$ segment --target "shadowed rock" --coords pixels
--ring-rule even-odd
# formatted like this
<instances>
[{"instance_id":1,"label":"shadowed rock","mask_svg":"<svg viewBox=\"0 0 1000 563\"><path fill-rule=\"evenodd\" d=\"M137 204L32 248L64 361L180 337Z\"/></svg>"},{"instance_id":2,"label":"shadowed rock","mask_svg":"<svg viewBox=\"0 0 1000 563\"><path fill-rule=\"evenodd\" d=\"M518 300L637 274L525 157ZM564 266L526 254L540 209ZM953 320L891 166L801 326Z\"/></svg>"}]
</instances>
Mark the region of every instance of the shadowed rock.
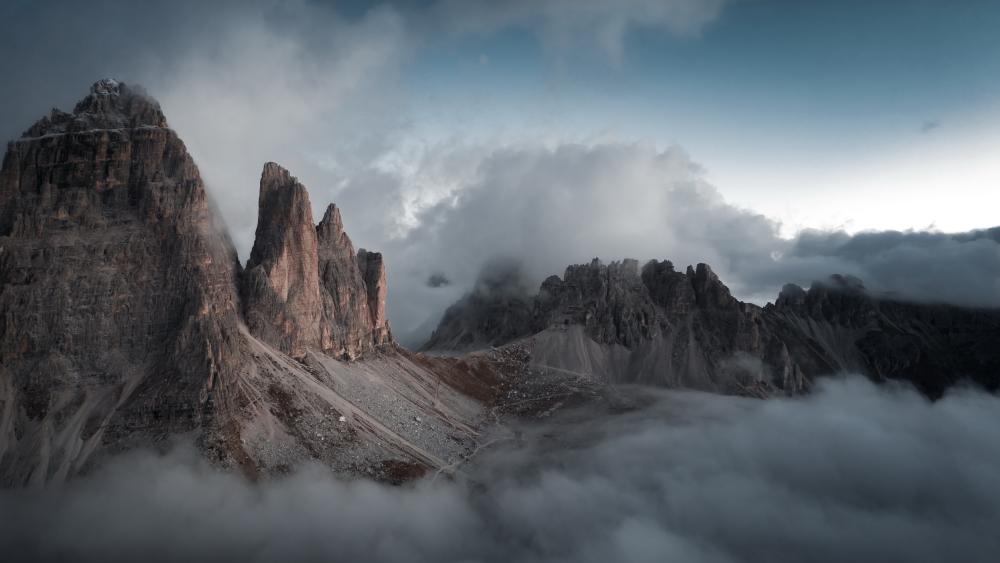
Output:
<instances>
[{"instance_id":1,"label":"shadowed rock","mask_svg":"<svg viewBox=\"0 0 1000 563\"><path fill-rule=\"evenodd\" d=\"M638 272L634 259L605 265L596 259L589 264L568 267L563 277L551 276L542 283L537 295L522 298L532 313L513 325L482 321L491 311L511 309L501 298L471 294L448 310L426 348L465 349L516 342L530 349L531 366L603 380L646 383L761 396L776 393L796 393L807 389L812 378L844 372L861 372L875 379L904 379L912 382L927 395L936 397L959 380L967 379L994 390L1000 383L1000 355L994 343L1000 331L1000 311L901 302L870 296L859 279L836 275L805 290L792 284L784 287L775 304L763 308L736 300L707 264L700 264L680 274L669 261L650 261Z\"/></svg>"},{"instance_id":2,"label":"shadowed rock","mask_svg":"<svg viewBox=\"0 0 1000 563\"><path fill-rule=\"evenodd\" d=\"M203 426L238 402L238 387L232 384L245 361L234 338L240 321L235 281L239 267L234 250L213 220L199 172L178 136L168 128L157 104L124 84L106 80L94 85L72 114L57 113L36 123L22 139L9 143L0 174L0 386L0 478L4 483L40 482L76 473L100 444L139 432L160 434Z\"/></svg>"},{"instance_id":3,"label":"shadowed rock","mask_svg":"<svg viewBox=\"0 0 1000 563\"><path fill-rule=\"evenodd\" d=\"M391 342L391 334L388 321L385 315L385 307L387 292L387 284L386 271L381 253L367 251L361 248L358 253L357 259L364 281L367 294L368 307L372 324L372 331L371 340L374 345L381 345Z\"/></svg>"},{"instance_id":4,"label":"shadowed rock","mask_svg":"<svg viewBox=\"0 0 1000 563\"><path fill-rule=\"evenodd\" d=\"M316 230L313 221L310 201L306 189L284 169L272 162L265 164L260 183L258 221L255 240L244 276L243 293L245 314L248 326L255 335L293 357L304 357L307 347L320 347L320 323L323 316L323 305L320 295Z\"/></svg>"},{"instance_id":5,"label":"shadowed rock","mask_svg":"<svg viewBox=\"0 0 1000 563\"><path fill-rule=\"evenodd\" d=\"M378 268L370 285L368 278L369 261L364 249L356 255L351 241L344 229L339 209L331 203L317 229L319 240L319 261L323 292L325 314L323 348L336 356L351 359L359 357L374 348L392 342L385 316L385 272L381 265L381 254L378 266L372 264L372 268Z\"/></svg>"}]
</instances>

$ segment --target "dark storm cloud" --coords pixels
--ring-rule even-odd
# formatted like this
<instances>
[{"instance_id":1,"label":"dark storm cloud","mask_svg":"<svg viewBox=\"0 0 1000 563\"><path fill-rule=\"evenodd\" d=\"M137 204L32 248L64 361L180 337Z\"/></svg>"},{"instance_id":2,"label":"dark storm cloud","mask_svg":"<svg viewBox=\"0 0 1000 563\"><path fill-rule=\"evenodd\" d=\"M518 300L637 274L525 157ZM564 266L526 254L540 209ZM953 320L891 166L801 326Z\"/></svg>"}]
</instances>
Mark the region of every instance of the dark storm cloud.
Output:
<instances>
[{"instance_id":1,"label":"dark storm cloud","mask_svg":"<svg viewBox=\"0 0 1000 563\"><path fill-rule=\"evenodd\" d=\"M14 137L53 106L67 108L80 98L89 84L105 76L122 77L134 80L145 66L160 72L169 69L173 59L188 49L209 48L211 38L227 27L226 19L238 20L261 9L267 3L228 1L207 3L190 0L171 2L143 2L50 0L42 2L16 0L0 5L0 48L6 54L0 61L0 70L6 78L0 110L0 133L5 138Z\"/></svg>"},{"instance_id":2,"label":"dark storm cloud","mask_svg":"<svg viewBox=\"0 0 1000 563\"><path fill-rule=\"evenodd\" d=\"M0 492L0 550L16 561L332 561L534 561L837 562L988 562L1000 549L1000 399L980 392L962 389L932 404L910 389L877 387L863 379L827 380L811 397L762 401L697 393L631 388L621 392L644 407L615 415L592 407L506 430L506 436L521 435L481 454L460 481L428 480L400 488L331 478L319 468L308 468L286 478L257 485L215 472L183 450L167 457L133 453L95 474L57 490Z\"/></svg>"}]
</instances>

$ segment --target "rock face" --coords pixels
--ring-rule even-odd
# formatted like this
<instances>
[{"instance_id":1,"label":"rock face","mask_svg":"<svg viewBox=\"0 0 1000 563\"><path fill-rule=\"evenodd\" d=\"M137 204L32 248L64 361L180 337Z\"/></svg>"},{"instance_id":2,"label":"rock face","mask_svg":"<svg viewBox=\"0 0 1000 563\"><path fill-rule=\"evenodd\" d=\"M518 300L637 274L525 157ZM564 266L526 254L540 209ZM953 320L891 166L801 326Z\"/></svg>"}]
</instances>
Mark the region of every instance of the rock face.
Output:
<instances>
[{"instance_id":1,"label":"rock face","mask_svg":"<svg viewBox=\"0 0 1000 563\"><path fill-rule=\"evenodd\" d=\"M947 388L963 380L971 381L991 391L1000 388L1000 348L996 344L1000 331L1000 311L993 309L970 309L938 304L922 304L872 297L857 278L832 276L828 281L812 283L808 291L794 285L785 286L775 303L764 307L765 314L802 369L817 373L844 371L860 371L878 380L895 379L908 380L932 399L941 396Z\"/></svg>"},{"instance_id":2,"label":"rock face","mask_svg":"<svg viewBox=\"0 0 1000 563\"><path fill-rule=\"evenodd\" d=\"M319 267L321 275L324 305L324 317L322 347L337 357L355 358L374 347L390 343L387 324L384 333L376 333L373 313L369 304L374 301L384 320L385 292L379 297L377 290L370 293L365 278L365 268L368 264L355 254L352 242L344 230L339 209L331 203L317 229L320 243L319 252Z\"/></svg>"},{"instance_id":3,"label":"rock face","mask_svg":"<svg viewBox=\"0 0 1000 563\"><path fill-rule=\"evenodd\" d=\"M492 311L511 309L505 301L473 292L447 312L428 346L432 350L447 341L449 350L519 341L530 348L533 367L622 382L637 382L763 396L776 393L796 393L805 390L813 378L848 371L864 373L876 379L905 379L933 398L960 379L970 379L992 390L1000 385L1000 354L993 343L1000 332L1000 312L910 303L875 298L867 293L859 280L838 275L807 290L788 285L774 304L763 308L736 300L707 264L700 264L679 273L669 261L651 261L640 269L634 259L605 265L596 259L589 264L568 267L564 276L545 279L536 297L525 297L527 313L516 323L499 324L480 321Z\"/></svg>"},{"instance_id":4,"label":"rock face","mask_svg":"<svg viewBox=\"0 0 1000 563\"><path fill-rule=\"evenodd\" d=\"M386 272L381 253L367 251L364 249L360 249L357 256L357 260L362 276L367 294L367 302L371 323L371 339L373 344L379 345L391 342L391 334L388 321L385 315L385 307L387 292Z\"/></svg>"},{"instance_id":5,"label":"rock face","mask_svg":"<svg viewBox=\"0 0 1000 563\"><path fill-rule=\"evenodd\" d=\"M355 359L377 348L391 343L391 333L385 316L386 276L381 254L362 251L355 255L352 242L344 230L339 209L331 203L318 226L313 223L310 200L305 188L284 169L274 163L267 163L261 176L258 223L254 245L243 279L244 310L249 328L255 336L295 358L304 358L308 349L315 348L340 358Z\"/></svg>"},{"instance_id":6,"label":"rock face","mask_svg":"<svg viewBox=\"0 0 1000 563\"><path fill-rule=\"evenodd\" d=\"M234 250L214 224L198 169L173 131L169 129L156 102L120 83L99 81L69 115L55 110L7 147L0 178L0 477L6 482L39 482L76 472L104 439L147 430L160 433L210 424L213 413L224 412L239 400L237 386L232 384L243 363L235 337L240 320L235 283L239 268Z\"/></svg>"},{"instance_id":7,"label":"rock face","mask_svg":"<svg viewBox=\"0 0 1000 563\"><path fill-rule=\"evenodd\" d=\"M259 223L253 252L243 273L232 245L212 217L199 171L155 102L139 90L111 80L101 80L70 114L54 110L8 146L0 173L0 486L41 484L68 479L120 450L161 445L170 435L184 433L214 464L240 470L249 477L286 471L296 463L316 459L337 472L391 480L452 465L475 434L472 424L482 412L480 402L454 386L484 394L476 378L490 379L490 367L412 357L395 348L385 316L386 271L380 254L362 251L356 254L333 205L316 227L306 189L279 165L266 164L261 178Z\"/></svg>"},{"instance_id":8,"label":"rock face","mask_svg":"<svg viewBox=\"0 0 1000 563\"><path fill-rule=\"evenodd\" d=\"M535 325L538 330L553 325L577 324L583 326L588 336L597 342L632 347L656 334L656 311L639 275L638 264L634 259L605 265L596 259L591 264L568 266L562 280L553 275L543 282L536 305Z\"/></svg>"}]
</instances>

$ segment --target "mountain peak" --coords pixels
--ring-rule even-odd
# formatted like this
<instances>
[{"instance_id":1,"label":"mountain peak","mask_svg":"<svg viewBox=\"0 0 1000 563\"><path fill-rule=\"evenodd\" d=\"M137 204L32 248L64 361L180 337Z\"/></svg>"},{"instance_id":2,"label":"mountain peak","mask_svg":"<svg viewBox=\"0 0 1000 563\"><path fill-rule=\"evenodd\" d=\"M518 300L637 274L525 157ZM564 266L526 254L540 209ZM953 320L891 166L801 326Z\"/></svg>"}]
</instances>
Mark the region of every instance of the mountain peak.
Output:
<instances>
[{"instance_id":1,"label":"mountain peak","mask_svg":"<svg viewBox=\"0 0 1000 563\"><path fill-rule=\"evenodd\" d=\"M72 114L53 108L49 115L39 120L22 135L23 139L38 137L46 135L73 133L94 130L102 130L133 129L141 127L167 128L168 125L158 102L147 94L144 89L136 85L131 86L112 78L104 78L91 85L88 95L75 105Z\"/></svg>"}]
</instances>

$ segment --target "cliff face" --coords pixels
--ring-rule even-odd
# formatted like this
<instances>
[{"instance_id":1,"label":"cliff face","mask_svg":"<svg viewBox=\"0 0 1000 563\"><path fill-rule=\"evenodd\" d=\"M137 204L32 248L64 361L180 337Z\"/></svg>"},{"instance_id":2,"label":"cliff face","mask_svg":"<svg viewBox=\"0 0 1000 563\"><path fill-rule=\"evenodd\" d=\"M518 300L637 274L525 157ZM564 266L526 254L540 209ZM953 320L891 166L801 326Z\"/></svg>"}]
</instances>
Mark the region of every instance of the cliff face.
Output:
<instances>
[{"instance_id":1,"label":"cliff face","mask_svg":"<svg viewBox=\"0 0 1000 563\"><path fill-rule=\"evenodd\" d=\"M960 379L970 379L992 390L1000 384L1000 354L992 343L1000 332L1000 312L878 299L865 292L859 280L836 276L807 290L788 285L774 304L763 308L738 301L705 263L679 273L669 261L651 261L640 269L634 259L606 265L595 259L591 264L570 266L562 278L552 276L543 282L537 296L524 298L531 315L515 324L469 323L494 310L510 310L509 305L497 299L466 297L447 312L428 347L447 341L454 350L466 343L500 345L517 341L530 348L532 366L619 382L637 382L761 396L805 391L813 378L843 372L860 372L877 379L905 379L933 398ZM440 338L461 333L464 340Z\"/></svg>"},{"instance_id":2,"label":"cliff face","mask_svg":"<svg viewBox=\"0 0 1000 563\"><path fill-rule=\"evenodd\" d=\"M0 396L0 477L9 482L38 481L75 472L103 439L150 429L158 433L190 429L209 422L214 411L226 411L238 398L232 382L243 362L233 335L238 331L239 313L235 282L239 268L235 252L213 222L198 169L152 99L115 81L100 81L70 115L57 110L31 127L22 138L8 144L0 177Z\"/></svg>"},{"instance_id":3,"label":"cliff face","mask_svg":"<svg viewBox=\"0 0 1000 563\"><path fill-rule=\"evenodd\" d=\"M358 251L357 260L364 282L367 298L368 309L371 321L371 340L373 344L379 345L391 342L391 333L385 313L385 306L387 294L387 284L385 267L381 253L371 252L362 249Z\"/></svg>"},{"instance_id":4,"label":"cliff face","mask_svg":"<svg viewBox=\"0 0 1000 563\"><path fill-rule=\"evenodd\" d=\"M125 84L103 79L70 114L56 110L8 145L0 174L0 486L40 484L67 479L99 463L104 456L133 447L156 447L178 432L190 437L213 464L240 470L249 477L284 472L301 461L318 460L338 472L391 480L452 464L474 434L473 424L481 405L451 384L483 393L475 378L490 376L487 368L415 358L395 349L385 317L386 272L380 254L354 250L333 205L318 226L313 224L308 193L296 179L276 164L266 164L261 178L259 222L253 252L243 273L233 247L213 219L198 168L152 98Z\"/></svg>"}]
</instances>

